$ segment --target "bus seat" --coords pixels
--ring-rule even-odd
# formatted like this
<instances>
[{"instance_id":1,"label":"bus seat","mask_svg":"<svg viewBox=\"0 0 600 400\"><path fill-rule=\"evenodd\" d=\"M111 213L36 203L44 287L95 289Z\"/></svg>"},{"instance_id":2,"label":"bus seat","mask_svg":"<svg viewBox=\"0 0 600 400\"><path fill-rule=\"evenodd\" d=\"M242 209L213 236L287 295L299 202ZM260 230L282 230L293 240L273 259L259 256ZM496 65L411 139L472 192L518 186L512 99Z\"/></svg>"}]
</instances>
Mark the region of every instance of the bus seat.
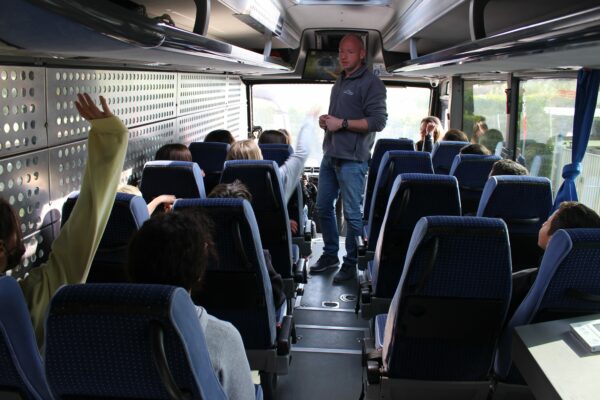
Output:
<instances>
[{"instance_id":1,"label":"bus seat","mask_svg":"<svg viewBox=\"0 0 600 400\"><path fill-rule=\"evenodd\" d=\"M56 293L51 302L46 323L45 358L48 381L55 395L61 398L118 398L122 399L165 398L227 399L213 370L196 310L189 295L184 289L171 286L132 284L85 284L64 286Z\"/></svg>"},{"instance_id":2,"label":"bus seat","mask_svg":"<svg viewBox=\"0 0 600 400\"><path fill-rule=\"evenodd\" d=\"M370 261L373 257L382 222L385 214L390 194L394 181L399 174L406 173L420 173L433 174L433 167L431 161L431 154L427 152L420 152L404 150L393 150L385 153L382 157L374 187L367 223L364 228L364 236L361 243L361 238L357 238L359 255L358 263L359 269L364 270L368 261Z\"/></svg>"},{"instance_id":3,"label":"bus seat","mask_svg":"<svg viewBox=\"0 0 600 400\"><path fill-rule=\"evenodd\" d=\"M146 203L142 197L124 193L117 193L115 199L108 222L93 260L86 282L105 283L129 282L128 275L126 269L128 246L131 238L149 217ZM68 197L63 206L61 225L62 227L69 218L78 198L79 192L73 192Z\"/></svg>"},{"instance_id":4,"label":"bus seat","mask_svg":"<svg viewBox=\"0 0 600 400\"><path fill-rule=\"evenodd\" d=\"M292 233L292 243L298 246L302 257L308 257L312 252L312 228L313 222L306 217L304 213L304 203L303 198L302 183L299 181L298 186L287 204L289 218L295 220L298 224L298 231L296 234ZM264 160L270 160L275 161L281 167L293 152L293 148L289 145L285 144L269 143L271 144L259 144Z\"/></svg>"},{"instance_id":5,"label":"bus seat","mask_svg":"<svg viewBox=\"0 0 600 400\"><path fill-rule=\"evenodd\" d=\"M365 281L361 282L361 313L364 319L370 319L378 313L386 312L399 282L405 263L405 258L414 228L421 217L436 215L461 215L460 197L457 180L454 176L441 175L408 173L398 175L394 183L378 240L374 259L369 262L365 277Z\"/></svg>"},{"instance_id":6,"label":"bus seat","mask_svg":"<svg viewBox=\"0 0 600 400\"><path fill-rule=\"evenodd\" d=\"M208 193L219 183L220 177L226 157L230 147L230 145L226 143L214 142L193 142L189 145L189 149L192 155L192 161L198 164L205 174L203 178L206 193Z\"/></svg>"},{"instance_id":7,"label":"bus seat","mask_svg":"<svg viewBox=\"0 0 600 400\"><path fill-rule=\"evenodd\" d=\"M142 173L142 178L140 184L140 189L146 202L149 202L157 196L165 194L173 195L177 198L206 198L204 185L199 165L194 162L176 161L152 161L145 164Z\"/></svg>"},{"instance_id":8,"label":"bus seat","mask_svg":"<svg viewBox=\"0 0 600 400\"><path fill-rule=\"evenodd\" d=\"M486 183L493 164L502 158L497 156L472 154L458 154L455 157L449 173L457 178L459 185L463 215L475 215L483 189Z\"/></svg>"},{"instance_id":9,"label":"bus seat","mask_svg":"<svg viewBox=\"0 0 600 400\"><path fill-rule=\"evenodd\" d=\"M490 382L489 377L497 342L508 308L511 292L511 266L507 227L501 219L452 216L421 217L415 228L406 258L405 268L386 317L377 316L376 336L381 337L381 328L385 326L380 357L371 356L371 363L375 362L382 368L380 373L369 366L369 381L375 393L381 388L397 393L404 388L407 398L486 398ZM371 340L365 354L378 354Z\"/></svg>"},{"instance_id":10,"label":"bus seat","mask_svg":"<svg viewBox=\"0 0 600 400\"><path fill-rule=\"evenodd\" d=\"M213 240L217 249L218 262L208 264L202 286L191 293L194 303L204 306L211 315L232 323L241 334L252 370L259 370L262 374L287 374L290 361L290 341L293 317L286 314L286 302L279 310L275 309L270 280L264 258L262 245L255 216L250 203L244 199L221 198L187 199L175 201L175 210L200 209L210 217L214 223ZM271 379L261 379L265 393L269 393Z\"/></svg>"},{"instance_id":11,"label":"bus seat","mask_svg":"<svg viewBox=\"0 0 600 400\"><path fill-rule=\"evenodd\" d=\"M455 141L438 141L434 146L432 153L432 161L434 170L436 174L449 174L453 162L455 157L460 151L460 149L470 144L469 142Z\"/></svg>"},{"instance_id":12,"label":"bus seat","mask_svg":"<svg viewBox=\"0 0 600 400\"><path fill-rule=\"evenodd\" d=\"M524 383L516 367L511 369L511 346L514 327L531 323L541 322L597 313L600 313L600 267L600 229L581 228L560 230L554 233L550 240L544 255L536 278L532 287L503 331L495 363L495 373L501 381L512 383Z\"/></svg>"},{"instance_id":13,"label":"bus seat","mask_svg":"<svg viewBox=\"0 0 600 400\"><path fill-rule=\"evenodd\" d=\"M513 272L529 268L537 268L543 255L543 250L537 245L539 228L548 219L552 208L552 192L550 180L544 177L518 176L494 176L489 178L484 188L476 216L485 217L502 218L508 226L512 258Z\"/></svg>"},{"instance_id":14,"label":"bus seat","mask_svg":"<svg viewBox=\"0 0 600 400\"><path fill-rule=\"evenodd\" d=\"M257 221L263 248L270 251L274 268L284 279L284 288L288 299L293 298L296 288L294 281L302 283L306 282L306 269L303 258L293 259L290 225L287 209L284 205L282 182L277 164L273 161L267 160L230 160L225 163L225 167L221 179L221 183L230 183L238 179L246 185L253 197L252 206Z\"/></svg>"},{"instance_id":15,"label":"bus seat","mask_svg":"<svg viewBox=\"0 0 600 400\"><path fill-rule=\"evenodd\" d=\"M0 367L2 372L0 376L0 397L4 399L23 399L44 400L53 398L47 383L40 354L37 345L27 305L20 286L14 278L7 276L1 276L0 282Z\"/></svg>"},{"instance_id":16,"label":"bus seat","mask_svg":"<svg viewBox=\"0 0 600 400\"><path fill-rule=\"evenodd\" d=\"M401 138L403 139L380 139L376 141L373 151L369 166L366 185L365 188L363 204L363 220L366 222L369 213L371 200L380 164L384 154L389 151L396 150L404 150L409 151L414 150L414 143L412 139Z\"/></svg>"}]
</instances>

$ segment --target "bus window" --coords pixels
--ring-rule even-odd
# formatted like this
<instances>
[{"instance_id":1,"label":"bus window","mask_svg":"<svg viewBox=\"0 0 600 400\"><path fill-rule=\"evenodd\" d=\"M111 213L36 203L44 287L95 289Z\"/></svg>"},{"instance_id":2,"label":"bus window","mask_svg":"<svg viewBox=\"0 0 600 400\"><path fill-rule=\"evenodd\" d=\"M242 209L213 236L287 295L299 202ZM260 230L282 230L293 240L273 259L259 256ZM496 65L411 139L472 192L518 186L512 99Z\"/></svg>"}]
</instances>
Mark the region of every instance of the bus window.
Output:
<instances>
[{"instance_id":1,"label":"bus window","mask_svg":"<svg viewBox=\"0 0 600 400\"><path fill-rule=\"evenodd\" d=\"M490 81L464 81L464 102L463 125L462 129L469 137L473 143L479 143L485 146L490 150L492 154L497 154L501 152L502 146L507 137L506 122L506 82Z\"/></svg>"},{"instance_id":2,"label":"bus window","mask_svg":"<svg viewBox=\"0 0 600 400\"><path fill-rule=\"evenodd\" d=\"M548 177L552 182L553 191L555 196L563 180L562 175L563 166L571 162L572 156L572 135L576 88L576 79L530 79L522 82L520 96L518 138L518 153L522 155L531 175ZM600 211L600 109L597 104L594 120L586 153L582 163L581 175L576 179L576 186L579 200L596 211Z\"/></svg>"},{"instance_id":3,"label":"bus window","mask_svg":"<svg viewBox=\"0 0 600 400\"><path fill-rule=\"evenodd\" d=\"M409 138L416 142L420 140L419 129L421 120L429 115L429 107L431 92L430 88L408 87L399 87L387 86L387 108L388 118L386 126L384 130L376 135L376 140L382 138Z\"/></svg>"},{"instance_id":4,"label":"bus window","mask_svg":"<svg viewBox=\"0 0 600 400\"><path fill-rule=\"evenodd\" d=\"M292 134L292 143L295 143L295 135L300 128L303 120L314 105L320 106L320 113L327 114L332 84L255 84L252 89L253 103L253 125L261 126L263 130L285 128ZM388 120L385 129L376 135L376 140L380 138L394 138L407 137L415 141L419 140L419 126L421 119L429 115L429 107L431 92L429 88L387 86L387 104ZM322 154L323 131L319 131L319 140L314 143L311 152L311 156L305 164L309 167L316 167L320 165Z\"/></svg>"}]
</instances>

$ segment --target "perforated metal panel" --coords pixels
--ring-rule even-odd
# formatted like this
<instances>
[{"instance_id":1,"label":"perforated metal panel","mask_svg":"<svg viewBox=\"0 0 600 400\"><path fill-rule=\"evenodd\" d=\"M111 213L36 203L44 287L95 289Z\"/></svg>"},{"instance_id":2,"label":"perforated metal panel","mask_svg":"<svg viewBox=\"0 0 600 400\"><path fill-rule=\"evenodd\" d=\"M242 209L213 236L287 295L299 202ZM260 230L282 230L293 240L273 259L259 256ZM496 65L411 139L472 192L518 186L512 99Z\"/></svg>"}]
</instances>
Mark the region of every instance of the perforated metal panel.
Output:
<instances>
[{"instance_id":1,"label":"perforated metal panel","mask_svg":"<svg viewBox=\"0 0 600 400\"><path fill-rule=\"evenodd\" d=\"M235 137L244 139L247 137L248 121L247 123L246 105L247 103L245 87L243 83L239 77L229 76L228 79L228 90L227 94L228 102L226 113L226 129L230 130Z\"/></svg>"},{"instance_id":2,"label":"perforated metal panel","mask_svg":"<svg viewBox=\"0 0 600 400\"><path fill-rule=\"evenodd\" d=\"M141 177L141 173L146 162L154 160L154 156L157 150L165 144L169 143L178 142L177 131L177 120L170 120L147 126L136 128L130 130L130 139L127 152L124 169L126 173L123 175L124 180L131 178L137 182Z\"/></svg>"},{"instance_id":3,"label":"perforated metal panel","mask_svg":"<svg viewBox=\"0 0 600 400\"><path fill-rule=\"evenodd\" d=\"M87 156L87 141L84 140L49 149L49 155L50 195L51 201L58 200L66 196L71 192L80 189L83 177L85 164Z\"/></svg>"},{"instance_id":4,"label":"perforated metal panel","mask_svg":"<svg viewBox=\"0 0 600 400\"><path fill-rule=\"evenodd\" d=\"M49 197L48 190L48 156L46 150L40 151L12 157L0 160L0 196L9 202L21 220L21 230L24 236L31 234L43 226L45 214L48 210Z\"/></svg>"},{"instance_id":5,"label":"perforated metal panel","mask_svg":"<svg viewBox=\"0 0 600 400\"><path fill-rule=\"evenodd\" d=\"M30 67L0 66L0 157L23 153L46 147L47 141L45 126L46 119L45 98L45 75L44 68Z\"/></svg>"},{"instance_id":6,"label":"perforated metal panel","mask_svg":"<svg viewBox=\"0 0 600 400\"><path fill-rule=\"evenodd\" d=\"M87 92L97 101L99 94L106 98L113 113L121 118L126 126L130 127L148 124L158 121L176 117L177 85L177 74L164 72L105 71L101 70L47 69L48 111L48 141L50 146L81 140L86 138L89 131L89 124L80 117L74 105L76 94Z\"/></svg>"},{"instance_id":7,"label":"perforated metal panel","mask_svg":"<svg viewBox=\"0 0 600 400\"><path fill-rule=\"evenodd\" d=\"M213 130L226 128L225 119L225 114L223 109L219 109L196 114L194 114L178 118L178 122L179 142L188 145L192 142L197 141L202 141L206 135L208 133Z\"/></svg>"},{"instance_id":8,"label":"perforated metal panel","mask_svg":"<svg viewBox=\"0 0 600 400\"><path fill-rule=\"evenodd\" d=\"M178 116L186 114L216 109L222 109L226 107L227 103L227 76L223 75L180 74L179 75L179 88L178 95L179 103Z\"/></svg>"}]
</instances>

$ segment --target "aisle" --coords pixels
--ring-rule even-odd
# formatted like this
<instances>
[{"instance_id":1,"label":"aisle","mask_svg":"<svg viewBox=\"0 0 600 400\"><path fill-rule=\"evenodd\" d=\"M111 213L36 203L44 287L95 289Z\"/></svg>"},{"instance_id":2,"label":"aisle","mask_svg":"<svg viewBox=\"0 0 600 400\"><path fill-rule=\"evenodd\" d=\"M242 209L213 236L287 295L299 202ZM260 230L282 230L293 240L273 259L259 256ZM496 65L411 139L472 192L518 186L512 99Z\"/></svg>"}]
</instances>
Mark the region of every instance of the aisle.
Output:
<instances>
[{"instance_id":1,"label":"aisle","mask_svg":"<svg viewBox=\"0 0 600 400\"><path fill-rule=\"evenodd\" d=\"M293 348L289 375L280 377L277 390L279 400L359 399L361 387L361 353L362 339L369 334L368 323L355 315L354 308L356 304L357 284L355 280L333 285L332 280L336 270L332 270L310 277L303 296L298 298L295 304L294 313L299 341ZM311 265L321 255L323 243L320 237L313 241L313 256L310 261ZM340 257L345 254L343 238L341 238L340 248Z\"/></svg>"}]
</instances>

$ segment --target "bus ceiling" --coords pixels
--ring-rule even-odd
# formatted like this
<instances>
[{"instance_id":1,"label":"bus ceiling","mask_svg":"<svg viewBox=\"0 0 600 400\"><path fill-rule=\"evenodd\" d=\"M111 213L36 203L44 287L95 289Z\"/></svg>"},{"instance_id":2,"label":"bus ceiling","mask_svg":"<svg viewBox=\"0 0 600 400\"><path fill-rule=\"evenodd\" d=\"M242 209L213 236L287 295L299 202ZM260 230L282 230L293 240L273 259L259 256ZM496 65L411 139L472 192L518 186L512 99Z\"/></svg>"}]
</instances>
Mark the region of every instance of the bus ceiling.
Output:
<instances>
[{"instance_id":1,"label":"bus ceiling","mask_svg":"<svg viewBox=\"0 0 600 400\"><path fill-rule=\"evenodd\" d=\"M552 71L600 66L600 8L595 0L568 2L560 0L382 0L114 0L99 2L92 0L5 0L0 18L0 57L17 62L32 57L44 64L106 66L238 74L248 78L300 79L312 57L319 66L328 66L335 54L340 39L345 33L355 32L364 38L368 63L386 78L432 78L472 73L509 72L543 69Z\"/></svg>"}]
</instances>

